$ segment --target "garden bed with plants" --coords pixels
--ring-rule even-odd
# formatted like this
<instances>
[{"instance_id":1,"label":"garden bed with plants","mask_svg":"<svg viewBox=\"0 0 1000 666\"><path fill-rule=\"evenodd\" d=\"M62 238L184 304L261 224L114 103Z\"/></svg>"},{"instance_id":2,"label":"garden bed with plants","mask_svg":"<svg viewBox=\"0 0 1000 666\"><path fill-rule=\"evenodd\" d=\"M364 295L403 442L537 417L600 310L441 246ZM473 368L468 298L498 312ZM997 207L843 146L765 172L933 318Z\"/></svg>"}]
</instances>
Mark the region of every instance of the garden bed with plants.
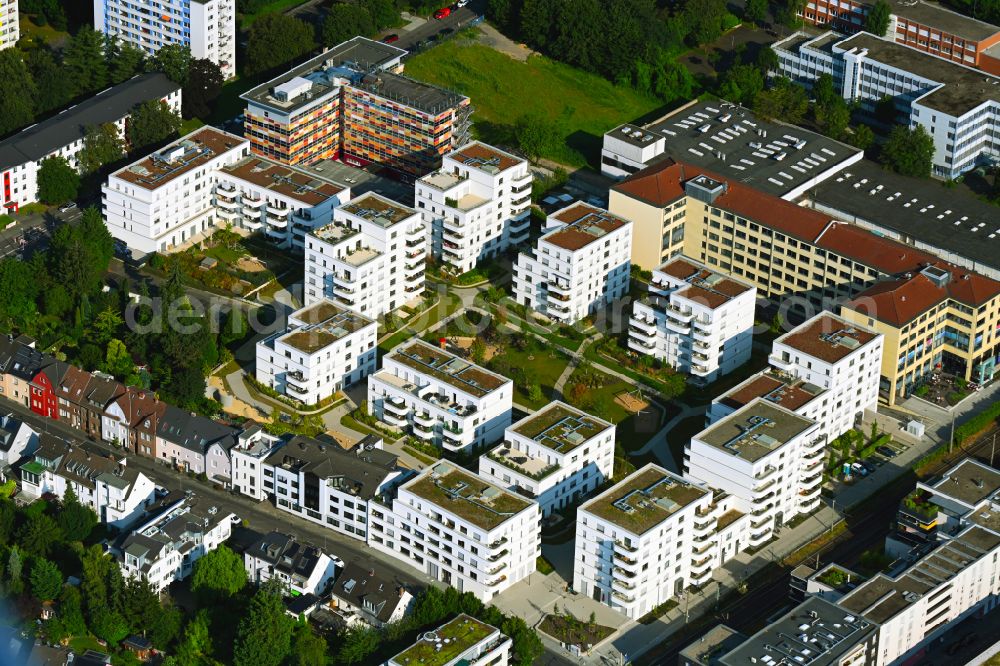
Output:
<instances>
[{"instance_id":1,"label":"garden bed with plants","mask_svg":"<svg viewBox=\"0 0 1000 666\"><path fill-rule=\"evenodd\" d=\"M568 612L564 614L547 614L541 623L539 629L556 640L567 645L577 645L587 650L589 646L596 645L613 634L615 630L613 628L597 624L592 613L590 621L585 622L577 619Z\"/></svg>"}]
</instances>

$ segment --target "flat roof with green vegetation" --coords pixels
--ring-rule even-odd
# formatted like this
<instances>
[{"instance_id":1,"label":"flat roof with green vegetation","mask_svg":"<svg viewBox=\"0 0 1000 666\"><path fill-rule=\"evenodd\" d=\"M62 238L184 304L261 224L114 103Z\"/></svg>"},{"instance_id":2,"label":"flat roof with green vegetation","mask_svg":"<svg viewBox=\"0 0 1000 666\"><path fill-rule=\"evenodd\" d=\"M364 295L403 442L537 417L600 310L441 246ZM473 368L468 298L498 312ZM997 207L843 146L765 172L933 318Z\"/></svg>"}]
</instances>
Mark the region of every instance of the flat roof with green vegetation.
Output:
<instances>
[{"instance_id":1,"label":"flat roof with green vegetation","mask_svg":"<svg viewBox=\"0 0 1000 666\"><path fill-rule=\"evenodd\" d=\"M510 130L522 116L540 117L552 120L558 136L542 156L570 166L597 165L603 134L624 122L631 122L662 107L664 102L640 94L626 86L616 86L604 78L552 60L540 55L531 55L523 62L473 40L477 32L470 31L407 59L406 70L411 77L458 91L475 101L474 130L485 143L503 145L509 142Z\"/></svg>"},{"instance_id":2,"label":"flat roof with green vegetation","mask_svg":"<svg viewBox=\"0 0 1000 666\"><path fill-rule=\"evenodd\" d=\"M612 427L610 423L594 417L561 402L554 402L547 407L513 425L513 431L559 453L567 453Z\"/></svg>"},{"instance_id":3,"label":"flat roof with green vegetation","mask_svg":"<svg viewBox=\"0 0 1000 666\"><path fill-rule=\"evenodd\" d=\"M433 631L425 632L413 645L391 659L392 664L402 666L445 666L498 631L492 626L479 621L466 614L462 614Z\"/></svg>"},{"instance_id":4,"label":"flat roof with green vegetation","mask_svg":"<svg viewBox=\"0 0 1000 666\"><path fill-rule=\"evenodd\" d=\"M582 509L593 515L639 535L656 526L681 509L707 494L708 490L694 485L675 475L650 463L604 493L584 505Z\"/></svg>"},{"instance_id":5,"label":"flat roof with green vegetation","mask_svg":"<svg viewBox=\"0 0 1000 666\"><path fill-rule=\"evenodd\" d=\"M293 317L308 324L290 332L280 338L281 342L306 354L313 354L340 339L374 323L371 319L339 307L328 301L323 301L293 313Z\"/></svg>"},{"instance_id":6,"label":"flat roof with green vegetation","mask_svg":"<svg viewBox=\"0 0 1000 666\"><path fill-rule=\"evenodd\" d=\"M341 210L365 219L383 227L387 227L409 218L417 212L413 209L409 208L387 198L372 192L368 192L342 205Z\"/></svg>"},{"instance_id":7,"label":"flat roof with green vegetation","mask_svg":"<svg viewBox=\"0 0 1000 666\"><path fill-rule=\"evenodd\" d=\"M531 503L481 479L446 461L440 461L419 477L404 486L406 490L467 521L485 530L492 530L518 513L529 507Z\"/></svg>"},{"instance_id":8,"label":"flat roof with green vegetation","mask_svg":"<svg viewBox=\"0 0 1000 666\"><path fill-rule=\"evenodd\" d=\"M752 462L756 461L788 443L814 425L814 421L796 414L762 399L757 398L745 407L727 416L698 434L695 438L709 445Z\"/></svg>"},{"instance_id":9,"label":"flat roof with green vegetation","mask_svg":"<svg viewBox=\"0 0 1000 666\"><path fill-rule=\"evenodd\" d=\"M391 358L421 373L437 379L475 397L482 397L499 388L511 380L489 371L418 339L405 346L401 346L392 351Z\"/></svg>"}]
</instances>

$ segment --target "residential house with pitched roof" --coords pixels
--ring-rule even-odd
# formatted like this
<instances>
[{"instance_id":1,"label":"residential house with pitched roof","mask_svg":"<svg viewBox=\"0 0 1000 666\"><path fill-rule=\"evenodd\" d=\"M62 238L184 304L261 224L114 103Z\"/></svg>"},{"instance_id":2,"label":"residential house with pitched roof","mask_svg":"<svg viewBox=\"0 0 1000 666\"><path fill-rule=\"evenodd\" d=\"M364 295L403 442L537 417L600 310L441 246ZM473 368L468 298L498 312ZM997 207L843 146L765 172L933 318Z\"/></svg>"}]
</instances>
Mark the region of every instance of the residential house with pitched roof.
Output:
<instances>
[{"instance_id":1,"label":"residential house with pitched roof","mask_svg":"<svg viewBox=\"0 0 1000 666\"><path fill-rule=\"evenodd\" d=\"M352 562L345 565L339 572L330 592L330 608L350 627L367 625L379 629L402 618L412 605L413 595L393 576L389 576L373 567L368 568L356 563Z\"/></svg>"},{"instance_id":2,"label":"residential house with pitched roof","mask_svg":"<svg viewBox=\"0 0 1000 666\"><path fill-rule=\"evenodd\" d=\"M105 426L109 426L105 433L104 440L115 442L135 453L151 457L156 455L156 435L159 423L167 407L166 403L159 401L153 392L135 387L126 387L124 392L108 405L105 410Z\"/></svg>"},{"instance_id":3,"label":"residential house with pitched roof","mask_svg":"<svg viewBox=\"0 0 1000 666\"><path fill-rule=\"evenodd\" d=\"M169 462L172 466L197 474L205 473L209 478L227 484L231 481L231 469L229 452L237 443L238 430L168 404L156 430L156 450L158 460Z\"/></svg>"},{"instance_id":4,"label":"residential house with pitched roof","mask_svg":"<svg viewBox=\"0 0 1000 666\"><path fill-rule=\"evenodd\" d=\"M334 560L320 549L314 545L297 541L295 536L273 531L254 542L244 553L244 562L249 579L255 584L260 585L272 579L277 579L287 588L292 595L323 595L334 581L335 573Z\"/></svg>"},{"instance_id":5,"label":"residential house with pitched roof","mask_svg":"<svg viewBox=\"0 0 1000 666\"><path fill-rule=\"evenodd\" d=\"M13 414L0 415L0 482L5 482L10 476L9 472L14 464L27 455L31 455L38 446L38 434L22 420L15 418Z\"/></svg>"},{"instance_id":6,"label":"residential house with pitched roof","mask_svg":"<svg viewBox=\"0 0 1000 666\"><path fill-rule=\"evenodd\" d=\"M116 401L126 391L126 387L109 376L98 372L93 372L80 397L80 405L83 411L83 429L88 437L105 441L114 441L114 435L116 431L112 417L107 414L108 407Z\"/></svg>"},{"instance_id":7,"label":"residential house with pitched roof","mask_svg":"<svg viewBox=\"0 0 1000 666\"><path fill-rule=\"evenodd\" d=\"M64 373L55 390L59 411L59 419L75 429L80 430L85 430L85 408L83 404L84 393L91 378L90 373L75 366L67 365Z\"/></svg>"}]
</instances>

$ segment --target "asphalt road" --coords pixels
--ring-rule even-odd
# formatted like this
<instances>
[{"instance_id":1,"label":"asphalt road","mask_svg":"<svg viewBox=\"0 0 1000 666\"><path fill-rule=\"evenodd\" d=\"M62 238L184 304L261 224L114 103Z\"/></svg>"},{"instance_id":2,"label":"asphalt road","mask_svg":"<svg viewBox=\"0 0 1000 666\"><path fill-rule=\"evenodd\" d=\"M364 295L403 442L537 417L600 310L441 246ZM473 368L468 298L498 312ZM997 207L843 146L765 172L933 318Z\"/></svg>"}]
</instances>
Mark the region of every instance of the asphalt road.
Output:
<instances>
[{"instance_id":1,"label":"asphalt road","mask_svg":"<svg viewBox=\"0 0 1000 666\"><path fill-rule=\"evenodd\" d=\"M450 5L453 9L451 14L443 19L436 19L428 16L426 22L410 31L400 30L387 31L386 34L398 34L399 38L393 45L414 53L418 50L414 48L417 44L439 34L444 30L456 31L466 26L473 20L481 15L485 4L485 0L472 2L466 7L455 9L454 4ZM442 2L441 7L449 6L446 2Z\"/></svg>"},{"instance_id":2,"label":"asphalt road","mask_svg":"<svg viewBox=\"0 0 1000 666\"><path fill-rule=\"evenodd\" d=\"M65 213L59 212L36 214L21 218L13 225L0 232L0 258L11 257L26 259L36 252L47 248L52 233L59 224L78 221L82 216L82 210L77 208Z\"/></svg>"}]
</instances>

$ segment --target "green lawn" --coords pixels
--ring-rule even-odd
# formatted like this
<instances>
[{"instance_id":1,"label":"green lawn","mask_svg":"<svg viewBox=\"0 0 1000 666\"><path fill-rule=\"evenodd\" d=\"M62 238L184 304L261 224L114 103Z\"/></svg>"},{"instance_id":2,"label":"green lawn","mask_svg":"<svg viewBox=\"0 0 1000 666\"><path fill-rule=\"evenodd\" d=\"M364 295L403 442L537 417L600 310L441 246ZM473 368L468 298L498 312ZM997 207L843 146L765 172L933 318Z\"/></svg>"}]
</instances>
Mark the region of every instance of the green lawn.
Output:
<instances>
[{"instance_id":1,"label":"green lawn","mask_svg":"<svg viewBox=\"0 0 1000 666\"><path fill-rule=\"evenodd\" d=\"M569 362L569 358L562 352L545 346L535 339L529 337L527 347L523 350L517 349L506 340L503 344L503 349L486 364L494 371L514 379L514 401L533 409L540 409L550 402L555 383ZM531 382L537 382L542 393L541 399L531 400L525 389L525 379ZM520 373L524 374L523 380Z\"/></svg>"},{"instance_id":2,"label":"green lawn","mask_svg":"<svg viewBox=\"0 0 1000 666\"><path fill-rule=\"evenodd\" d=\"M511 127L523 114L538 114L559 124L560 142L546 157L571 166L597 165L603 133L624 122L630 122L657 109L662 103L623 87L618 87L602 78L540 56L531 56L527 62L520 62L489 47L459 36L411 58L406 63L406 73L417 79L456 90L470 97L474 107L475 132L484 142L510 144Z\"/></svg>"},{"instance_id":3,"label":"green lawn","mask_svg":"<svg viewBox=\"0 0 1000 666\"><path fill-rule=\"evenodd\" d=\"M642 448L664 423L664 416L654 405L637 415L628 411L616 401L616 397L623 393L636 391L634 384L600 372L593 371L599 376L604 378L601 387L589 389L580 408L616 424L616 440L626 452ZM575 372L567 382L565 390L568 394L578 376ZM677 413L676 408L671 405L667 405L666 419L670 418Z\"/></svg>"},{"instance_id":4,"label":"green lawn","mask_svg":"<svg viewBox=\"0 0 1000 666\"><path fill-rule=\"evenodd\" d=\"M183 121L179 130L179 135L184 136L204 126L205 123L201 120L197 118L192 118Z\"/></svg>"},{"instance_id":5,"label":"green lawn","mask_svg":"<svg viewBox=\"0 0 1000 666\"><path fill-rule=\"evenodd\" d=\"M40 44L47 44L51 46L62 46L70 36L68 32L56 30L50 23L43 26L38 26L31 17L21 12L19 21L20 39L27 37L33 42Z\"/></svg>"}]
</instances>

